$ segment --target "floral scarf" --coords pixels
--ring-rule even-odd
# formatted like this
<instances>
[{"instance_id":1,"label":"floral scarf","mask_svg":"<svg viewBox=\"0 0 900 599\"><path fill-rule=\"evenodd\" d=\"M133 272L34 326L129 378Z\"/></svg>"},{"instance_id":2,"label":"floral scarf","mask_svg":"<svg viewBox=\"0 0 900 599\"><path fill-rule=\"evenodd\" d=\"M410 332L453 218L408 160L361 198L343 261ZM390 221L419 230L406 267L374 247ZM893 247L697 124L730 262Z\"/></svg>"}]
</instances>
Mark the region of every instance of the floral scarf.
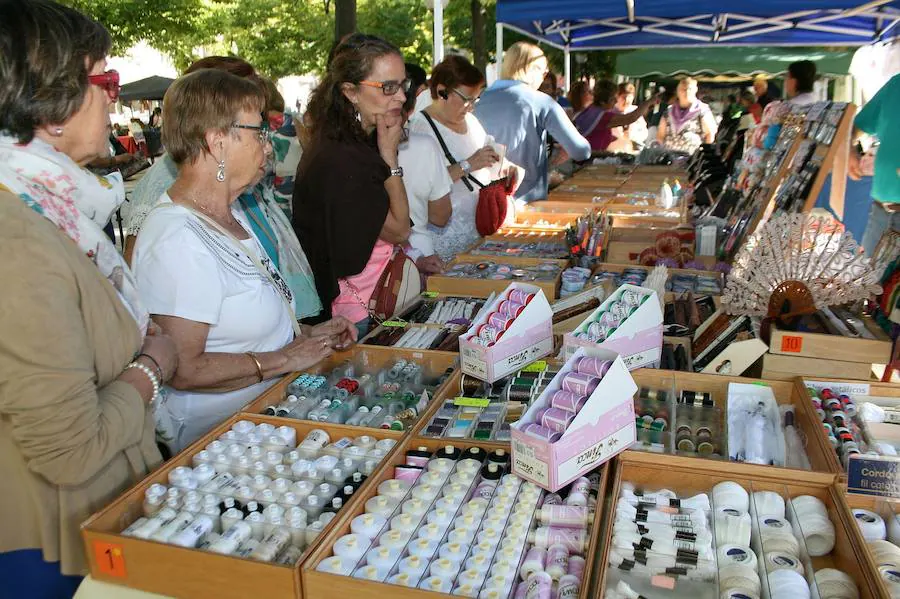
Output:
<instances>
[{"instance_id":1,"label":"floral scarf","mask_svg":"<svg viewBox=\"0 0 900 599\"><path fill-rule=\"evenodd\" d=\"M683 129L686 124L700 116L703 108L704 104L697 99L687 108L682 108L677 101L668 108L669 123L672 127L676 135Z\"/></svg>"},{"instance_id":2,"label":"floral scarf","mask_svg":"<svg viewBox=\"0 0 900 599\"><path fill-rule=\"evenodd\" d=\"M123 182L120 173L99 177L82 168L63 153L37 138L27 144L18 144L12 137L0 136L0 183L22 199L33 210L53 223L79 246L114 287L123 303L134 318L142 335L147 329L149 315L140 300L135 280L126 262L102 229L125 198Z\"/></svg>"}]
</instances>

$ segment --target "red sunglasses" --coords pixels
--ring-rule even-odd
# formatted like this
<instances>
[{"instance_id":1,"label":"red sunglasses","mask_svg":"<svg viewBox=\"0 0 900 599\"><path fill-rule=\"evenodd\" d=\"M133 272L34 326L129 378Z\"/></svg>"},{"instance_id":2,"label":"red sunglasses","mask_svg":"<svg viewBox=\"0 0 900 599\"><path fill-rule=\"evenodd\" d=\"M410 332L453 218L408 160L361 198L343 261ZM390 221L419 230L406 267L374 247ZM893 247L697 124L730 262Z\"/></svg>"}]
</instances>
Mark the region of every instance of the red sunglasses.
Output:
<instances>
[{"instance_id":1,"label":"red sunglasses","mask_svg":"<svg viewBox=\"0 0 900 599\"><path fill-rule=\"evenodd\" d=\"M88 75L88 80L90 84L95 85L104 90L113 102L117 101L120 93L120 77L118 72L114 70L109 70L101 74L95 75Z\"/></svg>"}]
</instances>

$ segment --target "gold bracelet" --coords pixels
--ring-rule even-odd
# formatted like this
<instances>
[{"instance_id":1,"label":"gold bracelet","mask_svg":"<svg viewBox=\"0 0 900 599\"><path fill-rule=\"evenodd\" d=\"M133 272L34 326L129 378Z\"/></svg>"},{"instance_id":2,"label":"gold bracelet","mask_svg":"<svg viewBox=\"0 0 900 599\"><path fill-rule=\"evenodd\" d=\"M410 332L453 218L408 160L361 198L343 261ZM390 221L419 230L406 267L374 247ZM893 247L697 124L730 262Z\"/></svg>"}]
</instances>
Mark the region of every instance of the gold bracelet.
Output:
<instances>
[{"instance_id":1,"label":"gold bracelet","mask_svg":"<svg viewBox=\"0 0 900 599\"><path fill-rule=\"evenodd\" d=\"M259 383L264 380L262 365L257 357L254 352L245 352L247 356L251 358L256 368Z\"/></svg>"}]
</instances>

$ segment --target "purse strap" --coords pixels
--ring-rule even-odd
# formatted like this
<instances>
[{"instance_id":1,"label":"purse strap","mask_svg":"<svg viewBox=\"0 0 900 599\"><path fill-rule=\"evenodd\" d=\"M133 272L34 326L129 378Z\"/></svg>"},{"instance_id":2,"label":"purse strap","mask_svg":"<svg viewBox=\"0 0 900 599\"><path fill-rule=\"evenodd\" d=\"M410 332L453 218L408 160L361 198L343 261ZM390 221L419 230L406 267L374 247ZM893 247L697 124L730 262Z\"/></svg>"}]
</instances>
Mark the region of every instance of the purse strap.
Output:
<instances>
[{"instance_id":1,"label":"purse strap","mask_svg":"<svg viewBox=\"0 0 900 599\"><path fill-rule=\"evenodd\" d=\"M302 333L289 300L277 284L268 268L263 265L259 257L248 251L242 242L239 240L229 231L208 216L184 204L178 204L183 207L202 220L228 239L234 247L244 254L253 262L258 271L263 274L277 292L289 314L289 317L296 337L301 337ZM250 233L252 240L254 234Z\"/></svg>"},{"instance_id":2,"label":"purse strap","mask_svg":"<svg viewBox=\"0 0 900 599\"><path fill-rule=\"evenodd\" d=\"M349 277L338 279L344 282L346 286L355 299L365 310L369 318L375 321L378 325L382 324L383 320L379 318L369 304L363 301L359 293L359 289L350 281ZM399 253L403 252L401 246L395 245L391 256L383 272L379 277L376 287L373 293L376 293L381 286L382 279L388 271L390 271L392 262L396 259Z\"/></svg>"},{"instance_id":3,"label":"purse strap","mask_svg":"<svg viewBox=\"0 0 900 599\"><path fill-rule=\"evenodd\" d=\"M450 151L431 116L424 110L421 112L431 127L447 159L451 165L459 164L452 155ZM474 191L474 189L469 181L469 179L475 183L481 188L486 187L479 180L470 174L463 176L461 179L469 191Z\"/></svg>"}]
</instances>

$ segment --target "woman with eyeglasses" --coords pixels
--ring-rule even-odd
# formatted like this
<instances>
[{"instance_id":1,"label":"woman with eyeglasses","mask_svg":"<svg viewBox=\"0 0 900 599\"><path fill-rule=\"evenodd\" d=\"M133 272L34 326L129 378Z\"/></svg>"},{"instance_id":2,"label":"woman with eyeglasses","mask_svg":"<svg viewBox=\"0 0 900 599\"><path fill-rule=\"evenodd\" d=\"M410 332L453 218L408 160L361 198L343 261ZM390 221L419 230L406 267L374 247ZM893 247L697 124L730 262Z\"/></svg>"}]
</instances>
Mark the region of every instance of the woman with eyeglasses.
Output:
<instances>
[{"instance_id":1,"label":"woman with eyeglasses","mask_svg":"<svg viewBox=\"0 0 900 599\"><path fill-rule=\"evenodd\" d=\"M0 595L35 599L69 597L88 568L78 525L156 467L162 460L154 441L151 404L176 369L177 355L173 341L152 325L132 273L102 229L125 196L120 175L99 178L81 167L108 152L109 110L119 94L118 74L105 68L111 39L104 27L74 10L45 0L0 2L0 133L0 276L6 284L0 298L0 472L3 482L0 509Z\"/></svg>"},{"instance_id":2,"label":"woman with eyeglasses","mask_svg":"<svg viewBox=\"0 0 900 599\"><path fill-rule=\"evenodd\" d=\"M493 83L483 94L475 113L487 132L499 143L507 147L507 159L525 169L525 175L515 195L517 202L529 202L546 199L549 185L547 135L551 135L571 159L578 161L587 160L591 154L590 144L575 128L565 111L555 99L538 91L548 70L547 59L539 47L525 42L517 42L506 50L501 71L501 78Z\"/></svg>"},{"instance_id":3,"label":"woman with eyeglasses","mask_svg":"<svg viewBox=\"0 0 900 599\"><path fill-rule=\"evenodd\" d=\"M158 436L176 453L260 395L283 374L308 368L356 339L355 330L347 320L337 319L303 332L295 320L295 298L284 276L252 229L249 216L234 206L239 197L262 177L271 148L262 112L266 99L257 83L217 69L203 69L177 79L164 96L162 138L178 170L177 178L145 220L134 248L133 266L141 296L153 318L175 342L180 364L156 411Z\"/></svg>"},{"instance_id":4,"label":"woman with eyeglasses","mask_svg":"<svg viewBox=\"0 0 900 599\"><path fill-rule=\"evenodd\" d=\"M488 143L488 136L473 112L484 88L485 81L482 73L464 57L454 55L446 58L434 68L429 84L432 102L426 109L414 114L410 121L410 130L415 133L429 136L435 140L442 149L445 162L452 182L451 195L451 218L443 228L429 226L435 252L444 261L452 260L454 256L473 245L480 237L475 224L475 219L480 187L473 179L485 186L499 176L490 170L499 160L498 154Z\"/></svg>"},{"instance_id":5,"label":"woman with eyeglasses","mask_svg":"<svg viewBox=\"0 0 900 599\"><path fill-rule=\"evenodd\" d=\"M410 213L398 158L398 147L402 138L403 108L409 86L403 59L398 49L384 40L364 34L352 34L337 45L324 78L311 95L306 116L311 139L298 168L293 199L294 227L313 268L324 314L343 316L356 324L360 336L368 330L370 323L368 304L379 278L391 259L395 245L406 241L410 232Z\"/></svg>"}]
</instances>

